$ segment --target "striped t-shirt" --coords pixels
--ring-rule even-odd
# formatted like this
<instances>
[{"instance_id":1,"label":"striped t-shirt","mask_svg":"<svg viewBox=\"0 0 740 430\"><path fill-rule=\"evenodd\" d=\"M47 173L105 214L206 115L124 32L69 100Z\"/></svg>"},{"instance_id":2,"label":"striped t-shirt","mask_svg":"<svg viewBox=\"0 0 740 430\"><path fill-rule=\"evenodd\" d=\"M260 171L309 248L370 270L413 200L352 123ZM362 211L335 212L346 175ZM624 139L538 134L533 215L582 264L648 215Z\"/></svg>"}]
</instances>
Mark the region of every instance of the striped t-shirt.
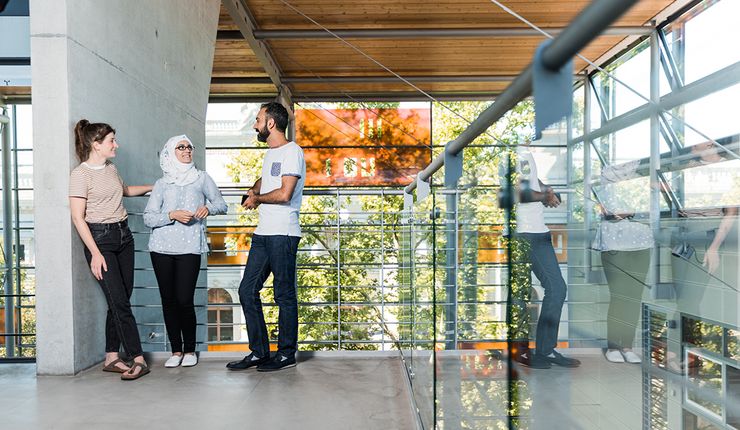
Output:
<instances>
[{"instance_id":1,"label":"striped t-shirt","mask_svg":"<svg viewBox=\"0 0 740 430\"><path fill-rule=\"evenodd\" d=\"M127 219L127 214L122 202L124 183L120 177L115 166L109 162L102 166L91 166L83 162L70 173L69 196L85 198L87 200L86 205L85 221L89 223L113 223Z\"/></svg>"}]
</instances>

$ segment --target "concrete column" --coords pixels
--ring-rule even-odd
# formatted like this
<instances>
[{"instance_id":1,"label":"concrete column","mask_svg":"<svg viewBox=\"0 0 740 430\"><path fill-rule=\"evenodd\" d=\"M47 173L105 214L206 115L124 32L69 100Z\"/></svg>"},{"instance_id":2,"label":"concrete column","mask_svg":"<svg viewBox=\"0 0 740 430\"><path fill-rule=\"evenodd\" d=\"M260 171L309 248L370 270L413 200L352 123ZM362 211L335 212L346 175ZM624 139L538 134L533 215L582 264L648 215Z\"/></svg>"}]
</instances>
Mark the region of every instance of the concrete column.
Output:
<instances>
[{"instance_id":1,"label":"concrete column","mask_svg":"<svg viewBox=\"0 0 740 430\"><path fill-rule=\"evenodd\" d=\"M37 366L39 374L72 375L100 361L104 353L104 326L106 303L83 257L83 247L69 218L68 191L69 171L78 164L74 151L73 126L80 119L110 123L117 131L120 148L114 162L125 181L130 184L151 183L161 176L157 153L167 138L176 134L188 134L197 146L196 163L204 166L205 118L220 4L218 0L187 2L172 0L136 1L58 0L30 0L34 155L37 309ZM133 230L145 231L139 215L146 203L146 197L125 200ZM136 250L146 249L146 236L136 235ZM147 253L137 252L137 264L149 260Z\"/></svg>"}]
</instances>

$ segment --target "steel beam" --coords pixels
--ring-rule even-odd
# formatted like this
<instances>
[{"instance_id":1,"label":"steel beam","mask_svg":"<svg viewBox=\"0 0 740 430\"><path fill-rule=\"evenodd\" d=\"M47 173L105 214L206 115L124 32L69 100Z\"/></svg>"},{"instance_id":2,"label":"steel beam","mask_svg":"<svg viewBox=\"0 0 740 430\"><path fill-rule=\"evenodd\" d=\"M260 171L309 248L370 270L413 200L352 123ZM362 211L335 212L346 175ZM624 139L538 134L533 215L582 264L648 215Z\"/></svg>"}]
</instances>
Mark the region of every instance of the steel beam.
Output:
<instances>
[{"instance_id":1,"label":"steel beam","mask_svg":"<svg viewBox=\"0 0 740 430\"><path fill-rule=\"evenodd\" d=\"M345 39L409 39L432 38L480 38L545 37L542 33L534 29L519 27L511 27L507 28L439 28L417 29L345 29L331 30L331 34L324 30L305 29L301 30L255 30L254 37L259 40L332 39L338 37ZM652 28L643 26L618 26L608 28L601 33L605 35L625 36L649 34ZM542 29L553 36L565 32L565 27L551 27Z\"/></svg>"},{"instance_id":2,"label":"steel beam","mask_svg":"<svg viewBox=\"0 0 740 430\"><path fill-rule=\"evenodd\" d=\"M32 63L30 57L5 57L0 59L0 66L28 66Z\"/></svg>"},{"instance_id":3,"label":"steel beam","mask_svg":"<svg viewBox=\"0 0 740 430\"><path fill-rule=\"evenodd\" d=\"M395 76L333 76L329 77L284 77L282 82L293 84L326 83L402 83L404 82ZM465 75L458 75L450 76L440 75L436 76L432 75L426 75L424 76L404 76L404 79L413 83L462 83L485 82L509 82L515 79L517 75L477 75L473 76Z\"/></svg>"},{"instance_id":4,"label":"steel beam","mask_svg":"<svg viewBox=\"0 0 740 430\"><path fill-rule=\"evenodd\" d=\"M15 326L15 318L14 277L13 263L14 259L13 250L13 237L12 174L11 133L11 123L5 114L0 119L2 134L1 138L3 171L2 176L3 218L2 224L3 230L3 241L4 269L3 278L5 299L4 303L5 323L4 330L6 334L16 333ZM5 343L6 357L11 358L15 356L15 348L18 338L14 336L5 336Z\"/></svg>"},{"instance_id":5,"label":"steel beam","mask_svg":"<svg viewBox=\"0 0 740 430\"><path fill-rule=\"evenodd\" d=\"M305 84L338 83L342 84L349 83L404 83L398 77L392 76L328 76L324 77L316 76L304 76L290 77L284 76L281 81L285 84ZM477 75L473 76L463 75L441 75L437 76L431 75L423 76L406 76L403 78L413 83L463 83L486 82L509 82L515 79L516 75ZM272 82L269 77L213 77L210 84L268 84Z\"/></svg>"},{"instance_id":6,"label":"steel beam","mask_svg":"<svg viewBox=\"0 0 740 430\"><path fill-rule=\"evenodd\" d=\"M660 205L661 192L659 184L659 174L661 165L660 142L660 112L653 109L650 116L650 151L649 164L650 192L649 217L650 225L654 238L659 238L661 222L660 217L661 210ZM656 104L660 102L660 83L659 79L660 69L660 52L658 31L657 30L650 35L650 100ZM649 269L651 285L657 286L660 281L660 252L654 252ZM656 251L661 250L658 244Z\"/></svg>"},{"instance_id":7,"label":"steel beam","mask_svg":"<svg viewBox=\"0 0 740 430\"><path fill-rule=\"evenodd\" d=\"M355 101L370 102L375 101L379 102L410 101L430 101L429 97L423 94L416 92L396 92L362 93L355 93L348 91L342 93L330 92L312 93L314 92L300 93L293 96L296 101L307 102L342 102ZM463 93L449 92L426 92L437 101L493 101L500 93L498 92L469 92Z\"/></svg>"}]
</instances>

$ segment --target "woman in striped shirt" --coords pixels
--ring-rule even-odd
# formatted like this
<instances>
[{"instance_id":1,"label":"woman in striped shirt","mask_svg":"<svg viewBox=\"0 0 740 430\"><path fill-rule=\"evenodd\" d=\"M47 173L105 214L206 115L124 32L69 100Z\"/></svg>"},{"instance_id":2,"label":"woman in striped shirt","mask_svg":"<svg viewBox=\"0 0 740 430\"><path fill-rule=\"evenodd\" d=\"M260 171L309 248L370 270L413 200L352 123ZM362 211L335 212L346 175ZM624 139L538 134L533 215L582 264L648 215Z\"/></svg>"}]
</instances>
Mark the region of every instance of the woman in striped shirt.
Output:
<instances>
[{"instance_id":1,"label":"woman in striped shirt","mask_svg":"<svg viewBox=\"0 0 740 430\"><path fill-rule=\"evenodd\" d=\"M85 255L91 271L103 290L108 306L106 325L106 352L103 370L120 373L123 380L134 380L150 372L144 359L136 321L131 310L130 299L133 290L134 268L134 240L127 223L127 214L122 202L123 196L139 196L151 191L152 185L131 186L124 183L110 159L115 157L118 146L115 137L115 131L110 125L102 123L91 123L83 118L75 125L75 149L81 164L71 172L69 194L71 217L78 233L85 245ZM134 359L130 366L119 357L121 345L129 359Z\"/></svg>"}]
</instances>

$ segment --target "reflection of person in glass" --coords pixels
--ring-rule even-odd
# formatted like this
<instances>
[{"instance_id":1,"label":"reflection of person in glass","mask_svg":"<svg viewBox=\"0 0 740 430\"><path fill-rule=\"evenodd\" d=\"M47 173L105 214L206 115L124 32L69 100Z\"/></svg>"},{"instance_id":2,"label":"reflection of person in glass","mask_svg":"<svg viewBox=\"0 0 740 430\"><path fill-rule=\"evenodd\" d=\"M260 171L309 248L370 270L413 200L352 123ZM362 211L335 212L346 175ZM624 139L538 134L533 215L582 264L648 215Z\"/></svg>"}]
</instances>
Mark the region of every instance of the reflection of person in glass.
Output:
<instances>
[{"instance_id":1,"label":"reflection of person in glass","mask_svg":"<svg viewBox=\"0 0 740 430\"><path fill-rule=\"evenodd\" d=\"M722 149L711 141L691 146L691 153L696 157L688 163L685 174L695 174L693 180L697 182L710 181L704 187L707 191L702 197L708 201L700 206L683 209L679 215L684 219L673 247L672 272L678 300L682 311L697 315L702 315L701 307L715 308L719 311L724 300L720 297L713 298L709 303L703 304L705 294L710 291L717 292L737 289L737 224L738 215L737 196L731 191L719 196L711 196L726 185L719 182L728 180L722 176L715 177L707 166L712 164L726 161ZM733 256L726 251L734 249ZM730 180L737 178L737 173Z\"/></svg>"},{"instance_id":2,"label":"reflection of person in glass","mask_svg":"<svg viewBox=\"0 0 740 430\"><path fill-rule=\"evenodd\" d=\"M303 150L294 142L288 141L285 134L289 119L287 109L278 103L272 102L262 106L257 116L254 127L261 142L266 142L269 148L265 154L261 177L248 192L242 205L247 209L259 209L259 222L253 235L247 262L239 288L239 294L247 325L251 353L241 360L228 363L227 368L234 370L243 370L256 366L258 371L274 371L295 366L298 334L298 316L296 274L296 257L301 234L299 215L306 172ZM278 350L274 357L270 357L269 340L260 297L260 292L270 273L274 276L273 286L275 301L279 308L278 327Z\"/></svg>"},{"instance_id":3,"label":"reflection of person in glass","mask_svg":"<svg viewBox=\"0 0 740 430\"><path fill-rule=\"evenodd\" d=\"M529 251L528 255L532 271L539 280L545 292L537 325L535 354L529 351L516 357L522 364L534 368L550 368L552 364L567 367L576 367L580 365L579 360L563 356L555 350L562 309L567 293L567 286L562 276L552 243L552 236L544 220L544 207L557 207L561 203L559 197L552 188L539 180L537 169L533 155L526 146L518 148L516 156L516 173L518 181L518 203L516 209L516 232L513 236L527 241Z\"/></svg>"},{"instance_id":4,"label":"reflection of person in glass","mask_svg":"<svg viewBox=\"0 0 740 430\"><path fill-rule=\"evenodd\" d=\"M634 207L625 201L628 193L620 189L619 182L633 178L638 163L629 163L616 166L607 166L602 171L599 193L602 218L593 248L601 251L601 260L610 293L610 299L607 318L607 337L608 345L605 356L608 361L616 363L641 363L640 357L632 351L646 277L649 268L651 248L655 245L649 225L634 221Z\"/></svg>"},{"instance_id":5,"label":"reflection of person in glass","mask_svg":"<svg viewBox=\"0 0 740 430\"><path fill-rule=\"evenodd\" d=\"M173 355L165 362L165 367L171 368L180 366L189 367L197 364L196 347L196 329L197 323L194 305L194 295L201 264L201 254L208 251L205 229L205 219L210 215L227 213L227 206L216 184L206 172L197 169L193 161L193 144L185 134L168 139L160 153L160 166L164 174L155 184L143 215L144 224L153 229L149 241L150 256L160 292L165 323Z\"/></svg>"}]
</instances>

